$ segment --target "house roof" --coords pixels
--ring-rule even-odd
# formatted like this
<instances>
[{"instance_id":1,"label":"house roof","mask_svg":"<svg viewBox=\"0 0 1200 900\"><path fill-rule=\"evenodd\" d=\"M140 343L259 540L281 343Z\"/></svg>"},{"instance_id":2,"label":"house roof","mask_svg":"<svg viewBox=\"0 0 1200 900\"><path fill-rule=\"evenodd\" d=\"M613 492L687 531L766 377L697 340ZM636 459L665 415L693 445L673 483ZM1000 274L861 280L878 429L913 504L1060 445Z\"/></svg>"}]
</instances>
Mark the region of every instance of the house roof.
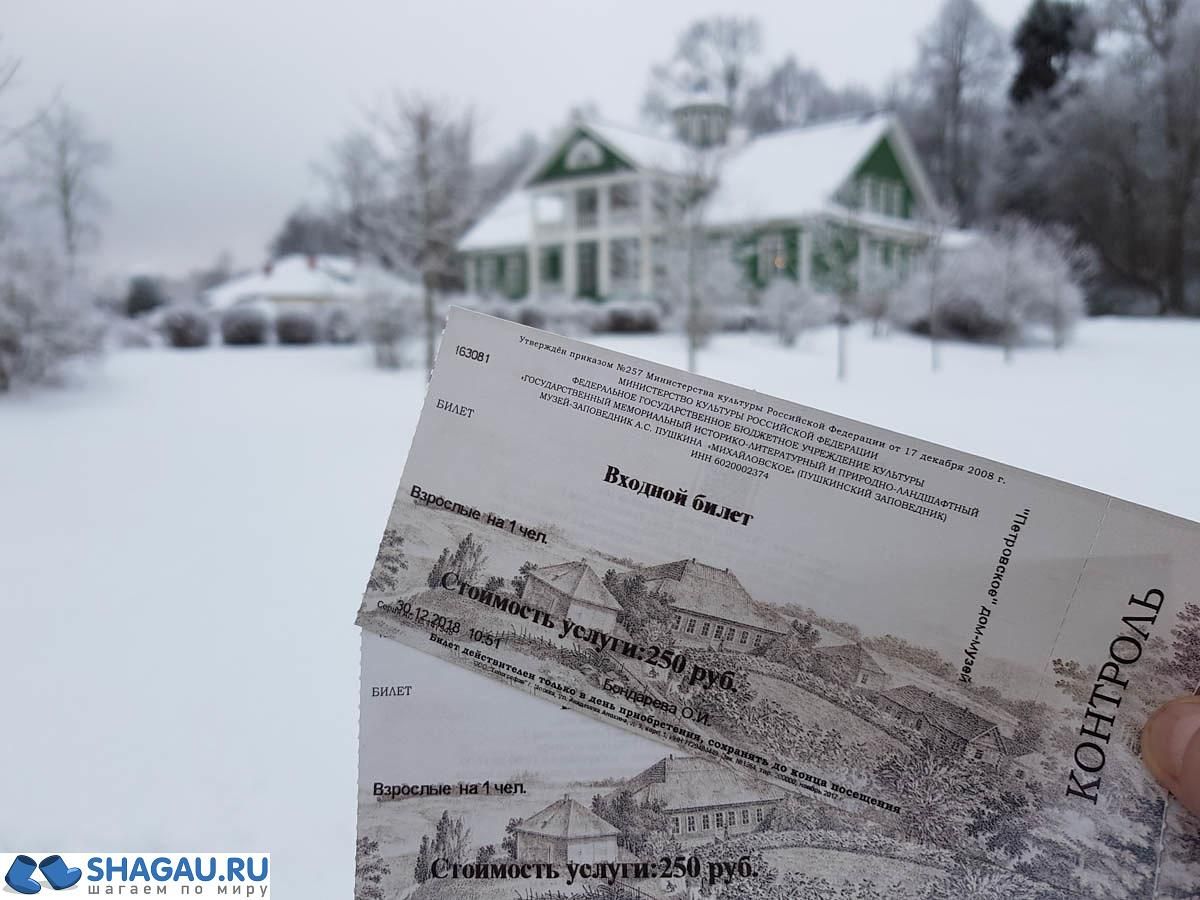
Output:
<instances>
[{"instance_id":1,"label":"house roof","mask_svg":"<svg viewBox=\"0 0 1200 900\"><path fill-rule=\"evenodd\" d=\"M516 829L527 833L557 838L574 839L613 836L619 834L619 830L584 806L568 796L564 796L538 812L522 819Z\"/></svg>"},{"instance_id":2,"label":"house roof","mask_svg":"<svg viewBox=\"0 0 1200 900\"><path fill-rule=\"evenodd\" d=\"M936 198L902 127L890 112L845 118L771 133L728 148L718 184L706 213L706 222L715 228L774 221L785 221L846 210L835 203L836 193L882 138L888 137L900 164L920 202L936 210ZM598 120L574 121L528 171L538 172L562 147L567 138L581 130L602 142L636 169L680 173L688 171L694 150L681 141ZM531 192L521 187L505 197L464 236L458 247L464 251L524 246L531 234ZM929 225L907 223L914 230L928 233ZM882 224L904 228L900 221L880 218Z\"/></svg>"},{"instance_id":3,"label":"house roof","mask_svg":"<svg viewBox=\"0 0 1200 900\"><path fill-rule=\"evenodd\" d=\"M859 644L817 646L812 652L826 658L831 658L846 662L860 671L865 671L880 674L886 674L885 670L879 666L871 654Z\"/></svg>"},{"instance_id":4,"label":"house roof","mask_svg":"<svg viewBox=\"0 0 1200 900\"><path fill-rule=\"evenodd\" d=\"M641 569L640 573L648 584L660 589L671 597L674 608L782 634L786 632L786 625L781 617L767 612L756 603L735 575L727 569L720 569L689 558Z\"/></svg>"},{"instance_id":5,"label":"house roof","mask_svg":"<svg viewBox=\"0 0 1200 900\"><path fill-rule=\"evenodd\" d=\"M291 254L268 263L260 269L234 277L208 290L205 295L207 303L214 309L225 309L240 303L255 300L284 300L289 299L358 301L374 291L386 291L415 294L418 289L414 282L373 266L358 263L345 256Z\"/></svg>"},{"instance_id":6,"label":"house roof","mask_svg":"<svg viewBox=\"0 0 1200 900\"><path fill-rule=\"evenodd\" d=\"M634 777L616 791L628 791L640 802L662 802L667 811L779 801L785 795L782 790L758 782L742 773L730 770L713 761L701 758L684 756L669 756L659 761Z\"/></svg>"},{"instance_id":7,"label":"house roof","mask_svg":"<svg viewBox=\"0 0 1200 900\"><path fill-rule=\"evenodd\" d=\"M882 695L903 708L921 714L936 726L965 740L973 740L998 727L995 723L930 691L923 690L915 685L906 685L883 692Z\"/></svg>"},{"instance_id":8,"label":"house roof","mask_svg":"<svg viewBox=\"0 0 1200 900\"><path fill-rule=\"evenodd\" d=\"M622 607L588 564L583 561L574 561L566 563L535 569L529 572L529 577L541 582L575 599L589 604L618 612L622 611Z\"/></svg>"}]
</instances>

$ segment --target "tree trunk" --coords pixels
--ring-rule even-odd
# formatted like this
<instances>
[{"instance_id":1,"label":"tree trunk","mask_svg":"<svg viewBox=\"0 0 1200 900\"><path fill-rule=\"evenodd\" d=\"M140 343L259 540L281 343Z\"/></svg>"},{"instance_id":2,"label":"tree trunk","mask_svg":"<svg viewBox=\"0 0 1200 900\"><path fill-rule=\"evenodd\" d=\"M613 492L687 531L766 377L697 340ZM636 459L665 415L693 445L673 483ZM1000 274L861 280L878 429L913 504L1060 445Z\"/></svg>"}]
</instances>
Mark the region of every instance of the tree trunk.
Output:
<instances>
[{"instance_id":1,"label":"tree trunk","mask_svg":"<svg viewBox=\"0 0 1200 900\"><path fill-rule=\"evenodd\" d=\"M1164 253L1165 296L1161 310L1162 314L1183 314L1186 310L1186 252L1187 232L1186 228L1187 208L1186 200L1178 198L1171 203L1168 211Z\"/></svg>"},{"instance_id":2,"label":"tree trunk","mask_svg":"<svg viewBox=\"0 0 1200 900\"><path fill-rule=\"evenodd\" d=\"M432 276L429 272L423 278L425 334L425 362L427 381L431 378L434 365L436 338L436 321L434 298L432 283Z\"/></svg>"}]
</instances>

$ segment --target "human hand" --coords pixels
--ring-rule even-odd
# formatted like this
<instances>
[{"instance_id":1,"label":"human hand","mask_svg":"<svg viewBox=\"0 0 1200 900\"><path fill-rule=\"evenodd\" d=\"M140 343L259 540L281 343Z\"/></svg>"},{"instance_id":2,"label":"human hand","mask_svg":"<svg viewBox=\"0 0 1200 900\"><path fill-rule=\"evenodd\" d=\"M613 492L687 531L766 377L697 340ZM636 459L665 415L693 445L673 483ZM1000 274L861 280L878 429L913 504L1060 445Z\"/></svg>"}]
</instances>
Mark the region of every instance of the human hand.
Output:
<instances>
[{"instance_id":1,"label":"human hand","mask_svg":"<svg viewBox=\"0 0 1200 900\"><path fill-rule=\"evenodd\" d=\"M1145 764L1155 779L1193 813L1200 815L1200 696L1186 696L1172 700L1158 709L1148 720L1142 733L1142 753Z\"/></svg>"}]
</instances>

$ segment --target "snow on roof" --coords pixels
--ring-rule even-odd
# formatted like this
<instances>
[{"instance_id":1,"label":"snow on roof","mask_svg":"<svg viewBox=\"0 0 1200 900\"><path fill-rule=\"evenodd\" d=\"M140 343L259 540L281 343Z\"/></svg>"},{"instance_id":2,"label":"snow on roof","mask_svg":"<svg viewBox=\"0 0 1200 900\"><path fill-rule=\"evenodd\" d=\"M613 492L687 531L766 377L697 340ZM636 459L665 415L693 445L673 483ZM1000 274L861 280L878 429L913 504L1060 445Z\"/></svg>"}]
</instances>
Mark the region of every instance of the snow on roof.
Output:
<instances>
[{"instance_id":1,"label":"snow on roof","mask_svg":"<svg viewBox=\"0 0 1200 900\"><path fill-rule=\"evenodd\" d=\"M881 114L844 119L768 134L751 141L735 152L724 164L716 192L711 200L707 217L710 223L717 226L792 218L822 210L854 169L889 131L893 125L891 115Z\"/></svg>"},{"instance_id":2,"label":"snow on roof","mask_svg":"<svg viewBox=\"0 0 1200 900\"><path fill-rule=\"evenodd\" d=\"M415 283L374 266L356 263L352 258L333 255L315 255L293 254L275 260L258 270L237 276L208 290L205 295L208 304L214 309L225 309L242 302L261 299L280 300L356 301L375 291L393 291L415 294L417 287Z\"/></svg>"},{"instance_id":3,"label":"snow on roof","mask_svg":"<svg viewBox=\"0 0 1200 900\"><path fill-rule=\"evenodd\" d=\"M648 584L660 589L671 597L673 608L781 634L786 632L786 625L781 617L768 614L758 606L735 575L727 569L718 569L690 558L641 569L640 573Z\"/></svg>"},{"instance_id":4,"label":"snow on roof","mask_svg":"<svg viewBox=\"0 0 1200 900\"><path fill-rule=\"evenodd\" d=\"M532 198L529 192L523 189L518 189L509 193L467 231L458 244L459 249L464 251L511 246L523 246L529 239L531 231L531 208Z\"/></svg>"},{"instance_id":5,"label":"snow on roof","mask_svg":"<svg viewBox=\"0 0 1200 900\"><path fill-rule=\"evenodd\" d=\"M575 561L536 569L529 573L529 577L539 581L573 598L592 605L619 612L622 608L601 580L586 562Z\"/></svg>"},{"instance_id":6,"label":"snow on roof","mask_svg":"<svg viewBox=\"0 0 1200 900\"><path fill-rule=\"evenodd\" d=\"M678 172L686 170L692 150L685 144L677 140L598 120L589 120L581 123L581 127L591 132L638 169L650 169L671 172Z\"/></svg>"},{"instance_id":7,"label":"snow on roof","mask_svg":"<svg viewBox=\"0 0 1200 900\"><path fill-rule=\"evenodd\" d=\"M619 834L618 829L567 795L538 812L524 818L516 828L520 831L538 835L569 839L612 836Z\"/></svg>"},{"instance_id":8,"label":"snow on roof","mask_svg":"<svg viewBox=\"0 0 1200 900\"><path fill-rule=\"evenodd\" d=\"M628 791L640 802L662 802L666 811L673 812L693 809L774 802L783 799L784 792L707 759L685 756L679 757L672 756L661 759L608 795Z\"/></svg>"}]
</instances>

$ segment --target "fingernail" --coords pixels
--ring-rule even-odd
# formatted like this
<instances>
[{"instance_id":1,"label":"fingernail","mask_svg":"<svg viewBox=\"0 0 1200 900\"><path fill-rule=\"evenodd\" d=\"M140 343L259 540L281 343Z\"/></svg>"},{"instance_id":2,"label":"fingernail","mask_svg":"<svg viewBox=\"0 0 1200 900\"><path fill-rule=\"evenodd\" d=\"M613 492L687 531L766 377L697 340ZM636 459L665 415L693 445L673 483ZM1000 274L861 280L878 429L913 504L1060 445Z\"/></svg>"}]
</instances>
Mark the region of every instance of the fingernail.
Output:
<instances>
[{"instance_id":1,"label":"fingernail","mask_svg":"<svg viewBox=\"0 0 1200 900\"><path fill-rule=\"evenodd\" d=\"M1189 743L1200 730L1200 697L1186 697L1171 701L1154 713L1147 723L1143 732L1143 754L1151 768L1160 779L1164 777L1174 782L1181 774L1185 752Z\"/></svg>"}]
</instances>

